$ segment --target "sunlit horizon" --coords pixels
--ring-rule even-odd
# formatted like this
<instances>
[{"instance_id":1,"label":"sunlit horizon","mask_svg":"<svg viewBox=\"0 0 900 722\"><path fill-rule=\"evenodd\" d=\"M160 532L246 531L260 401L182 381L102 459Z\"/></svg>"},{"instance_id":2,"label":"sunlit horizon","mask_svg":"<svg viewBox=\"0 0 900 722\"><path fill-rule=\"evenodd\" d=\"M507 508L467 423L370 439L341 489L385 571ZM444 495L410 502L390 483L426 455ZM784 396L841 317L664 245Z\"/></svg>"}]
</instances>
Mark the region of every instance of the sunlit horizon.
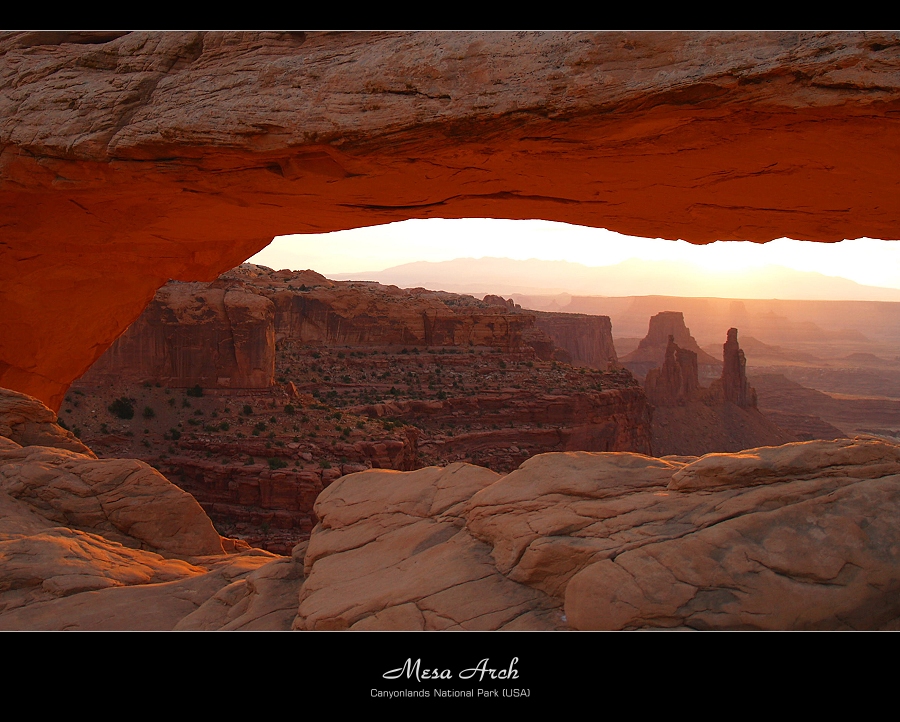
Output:
<instances>
[{"instance_id":1,"label":"sunlit horizon","mask_svg":"<svg viewBox=\"0 0 900 722\"><path fill-rule=\"evenodd\" d=\"M782 266L801 272L813 272L869 286L900 289L900 242L865 238L832 243L819 243L782 238L763 244L741 241L719 241L703 246L681 241L632 237L610 231L541 220L465 219L416 219L388 224L322 234L280 236L248 261L277 269L312 269L327 276L374 273L408 263L449 261L464 258L508 258L514 260L566 261L590 267L612 266L631 259L690 264L708 273L740 276L743 272L759 274L766 266Z\"/></svg>"}]
</instances>

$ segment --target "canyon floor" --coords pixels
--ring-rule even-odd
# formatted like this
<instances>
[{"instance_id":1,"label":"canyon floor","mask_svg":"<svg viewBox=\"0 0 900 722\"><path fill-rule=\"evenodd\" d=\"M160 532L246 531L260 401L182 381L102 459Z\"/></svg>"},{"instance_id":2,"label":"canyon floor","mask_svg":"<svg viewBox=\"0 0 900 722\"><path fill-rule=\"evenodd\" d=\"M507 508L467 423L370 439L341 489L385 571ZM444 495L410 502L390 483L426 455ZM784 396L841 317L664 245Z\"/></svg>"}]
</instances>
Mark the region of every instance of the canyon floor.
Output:
<instances>
[{"instance_id":1,"label":"canyon floor","mask_svg":"<svg viewBox=\"0 0 900 722\"><path fill-rule=\"evenodd\" d=\"M277 363L279 383L267 390L175 389L150 384L118 383L97 385L75 384L67 395L59 418L102 457L130 457L149 462L199 499L222 532L283 554L310 532L316 520L309 513L318 492L340 476L370 468L406 470L461 461L481 465L500 473L510 472L533 455L579 443L578 434L586 419L573 419L579 403L584 411L613 392L634 393L640 389L627 371L606 372L535 360L532 354L497 353L491 348L420 350L416 348L353 349L280 348ZM130 402L134 417L124 420L108 409L122 397Z\"/></svg>"}]
</instances>

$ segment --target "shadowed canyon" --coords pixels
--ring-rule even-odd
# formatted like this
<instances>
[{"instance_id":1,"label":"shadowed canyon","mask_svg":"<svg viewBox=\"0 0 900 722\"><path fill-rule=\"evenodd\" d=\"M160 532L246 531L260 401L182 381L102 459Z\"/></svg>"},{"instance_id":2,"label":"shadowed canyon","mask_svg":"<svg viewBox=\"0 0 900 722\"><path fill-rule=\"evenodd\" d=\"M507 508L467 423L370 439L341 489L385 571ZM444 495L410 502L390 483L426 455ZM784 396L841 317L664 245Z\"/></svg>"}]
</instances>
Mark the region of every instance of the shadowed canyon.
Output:
<instances>
[{"instance_id":1,"label":"shadowed canyon","mask_svg":"<svg viewBox=\"0 0 900 722\"><path fill-rule=\"evenodd\" d=\"M882 33L190 33L7 33L0 36L0 184L0 629L327 630L896 629L900 623L900 470L895 303L576 297L545 311L539 298L480 296L326 278L312 270L280 271L242 263L277 235L331 231L412 218L540 218L701 244L719 240L898 238L897 110L900 106L900 34Z\"/></svg>"}]
</instances>

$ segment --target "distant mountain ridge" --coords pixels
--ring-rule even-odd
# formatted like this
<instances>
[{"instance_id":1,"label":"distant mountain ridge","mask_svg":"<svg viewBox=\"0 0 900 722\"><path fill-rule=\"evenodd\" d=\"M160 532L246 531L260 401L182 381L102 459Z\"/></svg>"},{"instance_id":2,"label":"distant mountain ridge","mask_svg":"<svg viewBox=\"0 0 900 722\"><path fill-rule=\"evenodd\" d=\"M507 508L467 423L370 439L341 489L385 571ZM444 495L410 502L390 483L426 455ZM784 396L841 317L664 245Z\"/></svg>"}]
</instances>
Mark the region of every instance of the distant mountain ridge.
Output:
<instances>
[{"instance_id":1,"label":"distant mountain ridge","mask_svg":"<svg viewBox=\"0 0 900 722\"><path fill-rule=\"evenodd\" d=\"M653 295L747 299L900 301L900 289L866 286L844 278L794 270L783 266L773 265L751 269L745 272L708 271L699 266L684 262L629 260L609 266L592 267L566 261L520 260L487 257L479 259L462 258L441 262L415 262L392 267L382 271L329 275L336 280L371 280L403 287L422 287L459 293L484 294L543 294L566 293L578 295L625 296Z\"/></svg>"}]
</instances>

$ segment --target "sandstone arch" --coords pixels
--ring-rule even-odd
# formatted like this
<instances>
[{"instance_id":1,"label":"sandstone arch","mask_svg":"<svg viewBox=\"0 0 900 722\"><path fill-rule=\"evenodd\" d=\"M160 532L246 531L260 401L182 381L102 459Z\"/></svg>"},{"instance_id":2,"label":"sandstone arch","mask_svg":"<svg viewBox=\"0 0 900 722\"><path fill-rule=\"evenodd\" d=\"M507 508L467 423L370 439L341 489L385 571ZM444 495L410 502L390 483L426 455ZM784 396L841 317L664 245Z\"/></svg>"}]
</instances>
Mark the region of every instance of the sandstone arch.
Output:
<instances>
[{"instance_id":1,"label":"sandstone arch","mask_svg":"<svg viewBox=\"0 0 900 722\"><path fill-rule=\"evenodd\" d=\"M0 35L0 385L36 396L57 410L66 389L136 317L158 287L170 278L205 280L247 258L281 233L336 230L415 217L537 217L702 243L729 238L765 241L782 236L821 241L860 237L899 238L900 220L900 33L346 33L342 34L262 33L21 33Z\"/></svg>"}]
</instances>

